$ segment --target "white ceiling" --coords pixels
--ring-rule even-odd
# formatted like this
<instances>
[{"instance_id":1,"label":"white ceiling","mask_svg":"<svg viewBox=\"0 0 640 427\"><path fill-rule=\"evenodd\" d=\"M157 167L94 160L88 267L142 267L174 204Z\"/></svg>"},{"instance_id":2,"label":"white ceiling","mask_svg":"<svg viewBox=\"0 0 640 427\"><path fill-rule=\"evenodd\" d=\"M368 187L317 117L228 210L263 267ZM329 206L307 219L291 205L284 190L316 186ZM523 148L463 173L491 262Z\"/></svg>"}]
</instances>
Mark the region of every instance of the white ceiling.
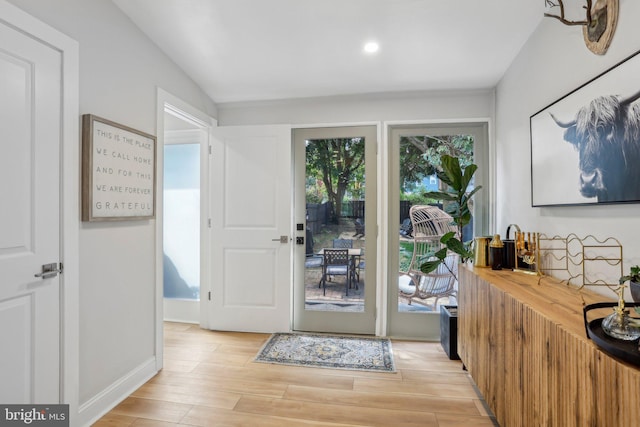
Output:
<instances>
[{"instance_id":1,"label":"white ceiling","mask_svg":"<svg viewBox=\"0 0 640 427\"><path fill-rule=\"evenodd\" d=\"M387 92L478 89L494 87L531 33L542 19L545 9L543 0L174 0L112 0L119 8L196 82L216 103ZM375 39L381 47L377 55L364 55L363 44Z\"/></svg>"}]
</instances>

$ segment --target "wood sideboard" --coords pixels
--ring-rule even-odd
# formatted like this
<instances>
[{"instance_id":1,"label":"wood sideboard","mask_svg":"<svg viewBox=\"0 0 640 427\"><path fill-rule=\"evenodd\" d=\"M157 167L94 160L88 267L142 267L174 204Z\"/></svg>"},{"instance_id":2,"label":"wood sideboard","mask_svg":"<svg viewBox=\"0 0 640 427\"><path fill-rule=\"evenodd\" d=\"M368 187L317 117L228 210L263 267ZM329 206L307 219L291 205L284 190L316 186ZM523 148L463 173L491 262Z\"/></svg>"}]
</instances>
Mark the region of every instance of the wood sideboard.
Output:
<instances>
[{"instance_id":1,"label":"wood sideboard","mask_svg":"<svg viewBox=\"0 0 640 427\"><path fill-rule=\"evenodd\" d=\"M522 426L595 427L640 426L640 368L613 358L599 349L586 335L583 318L583 299L586 304L614 299L585 290L579 292L551 278L542 279L522 273L461 266L459 274L458 319L458 353L488 405L502 427ZM610 308L589 317L603 317L611 312Z\"/></svg>"}]
</instances>

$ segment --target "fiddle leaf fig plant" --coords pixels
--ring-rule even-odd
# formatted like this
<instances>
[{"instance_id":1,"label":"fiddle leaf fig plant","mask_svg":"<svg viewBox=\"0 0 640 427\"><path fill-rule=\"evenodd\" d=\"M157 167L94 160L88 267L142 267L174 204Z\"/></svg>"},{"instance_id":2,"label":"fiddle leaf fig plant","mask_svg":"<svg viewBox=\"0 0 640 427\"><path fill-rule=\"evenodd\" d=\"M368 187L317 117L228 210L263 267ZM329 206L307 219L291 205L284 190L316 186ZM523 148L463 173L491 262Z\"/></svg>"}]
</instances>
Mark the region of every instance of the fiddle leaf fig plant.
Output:
<instances>
[{"instance_id":1,"label":"fiddle leaf fig plant","mask_svg":"<svg viewBox=\"0 0 640 427\"><path fill-rule=\"evenodd\" d=\"M464 168L461 167L459 158L447 155L443 155L441 159L441 170L436 171L438 178L446 185L446 189L442 191L433 191L425 193L425 197L443 201L445 211L453 217L453 221L459 232L450 232L442 236L440 241L445 247L434 253L432 258L421 265L421 271L428 273L435 271L444 261L449 251L459 254L463 263L474 255L471 249L471 241L465 242L461 241L463 227L470 223L472 216L469 204L473 196L483 187L479 186L469 189L473 177L478 168L476 164L471 164Z\"/></svg>"}]
</instances>

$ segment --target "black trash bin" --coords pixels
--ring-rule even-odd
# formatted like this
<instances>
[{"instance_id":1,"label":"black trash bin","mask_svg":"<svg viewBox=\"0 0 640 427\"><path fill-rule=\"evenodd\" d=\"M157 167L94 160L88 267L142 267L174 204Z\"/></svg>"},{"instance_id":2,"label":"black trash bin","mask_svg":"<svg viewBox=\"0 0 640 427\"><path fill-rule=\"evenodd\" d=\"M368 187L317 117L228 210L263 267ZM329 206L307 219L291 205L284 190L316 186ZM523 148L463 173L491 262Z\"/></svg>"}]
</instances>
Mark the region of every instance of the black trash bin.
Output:
<instances>
[{"instance_id":1,"label":"black trash bin","mask_svg":"<svg viewBox=\"0 0 640 427\"><path fill-rule=\"evenodd\" d=\"M443 348L450 360L459 360L457 345L457 306L444 306L440 306L440 330L441 344Z\"/></svg>"}]
</instances>

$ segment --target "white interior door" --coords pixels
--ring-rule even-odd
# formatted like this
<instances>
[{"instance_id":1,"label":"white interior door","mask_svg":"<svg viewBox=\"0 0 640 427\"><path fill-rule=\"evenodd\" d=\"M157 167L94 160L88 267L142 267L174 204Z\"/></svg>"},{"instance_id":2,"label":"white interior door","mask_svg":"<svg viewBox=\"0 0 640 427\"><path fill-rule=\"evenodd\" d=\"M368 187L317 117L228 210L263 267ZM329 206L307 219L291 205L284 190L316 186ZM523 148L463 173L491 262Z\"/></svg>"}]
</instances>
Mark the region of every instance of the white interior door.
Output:
<instances>
[{"instance_id":1,"label":"white interior door","mask_svg":"<svg viewBox=\"0 0 640 427\"><path fill-rule=\"evenodd\" d=\"M60 228L59 224L61 124L61 53L7 25L0 20L0 121L0 142L2 149L0 162L0 278L0 403L58 403L60 398L60 282L56 273L38 277L44 264L54 263L57 269L60 258Z\"/></svg>"},{"instance_id":2,"label":"white interior door","mask_svg":"<svg viewBox=\"0 0 640 427\"><path fill-rule=\"evenodd\" d=\"M213 130L210 176L211 196L210 200L211 224L210 242L211 254L211 294L203 297L210 298L209 311L209 329L266 332L286 331L290 330L291 296L291 228L292 206L291 181L291 130L289 126L251 126L247 127L220 127Z\"/></svg>"}]
</instances>

